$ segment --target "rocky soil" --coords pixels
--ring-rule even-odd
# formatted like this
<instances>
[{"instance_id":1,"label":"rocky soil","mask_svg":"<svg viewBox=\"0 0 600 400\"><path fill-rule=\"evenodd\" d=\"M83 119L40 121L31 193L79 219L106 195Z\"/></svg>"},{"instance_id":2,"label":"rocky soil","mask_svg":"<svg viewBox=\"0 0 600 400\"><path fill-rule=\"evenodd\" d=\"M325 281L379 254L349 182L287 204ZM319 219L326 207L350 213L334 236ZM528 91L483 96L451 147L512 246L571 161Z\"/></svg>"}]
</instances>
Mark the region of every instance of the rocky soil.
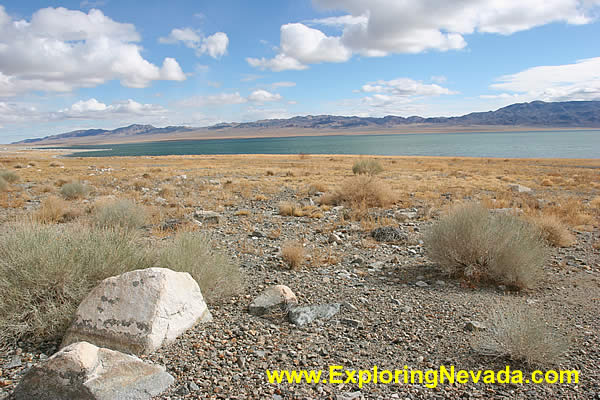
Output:
<instances>
[{"instance_id":1,"label":"rocky soil","mask_svg":"<svg viewBox=\"0 0 600 400\"><path fill-rule=\"evenodd\" d=\"M172 344L144 358L163 365L177 380L159 399L393 399L489 399L600 399L600 251L593 246L600 240L598 226L593 232L576 231L577 245L561 249L552 248L539 287L533 290L513 292L502 286L474 288L448 276L428 260L423 249L422 233L430 223L427 207L380 210L372 217L394 222L394 228L374 232L358 222L352 222L345 207L334 207L319 218L279 216L277 206L282 200L310 205L318 199L319 193L299 199L295 193L284 188L279 194L264 200L247 200L225 207L216 214L197 213L186 218L202 220L201 229L211 234L217 248L228 251L240 266L245 284L244 292L219 304L209 304L214 322L195 326ZM418 369L425 370L454 365L458 369L503 370L507 364L530 373L534 368L503 359L480 356L471 348L480 324L485 325L488 311L509 299L542 309L552 316L550 323L568 338L568 350L562 362L551 369L576 369L580 371L580 384L532 385L442 384L435 388L414 384L367 384L360 389L356 383L336 384L269 384L265 370L290 369L328 370L330 365L338 365L346 369ZM248 305L266 288L276 284L287 285L296 295L300 306L339 303L338 314L298 327L283 317L269 319L249 314ZM18 347L0 350L0 399L10 399L14 388L28 369L44 360L56 351L58 343L19 343ZM281 248L288 241L301 241L306 253L304 266L292 271L281 258ZM168 219L161 223L175 228L182 220Z\"/></svg>"}]
</instances>

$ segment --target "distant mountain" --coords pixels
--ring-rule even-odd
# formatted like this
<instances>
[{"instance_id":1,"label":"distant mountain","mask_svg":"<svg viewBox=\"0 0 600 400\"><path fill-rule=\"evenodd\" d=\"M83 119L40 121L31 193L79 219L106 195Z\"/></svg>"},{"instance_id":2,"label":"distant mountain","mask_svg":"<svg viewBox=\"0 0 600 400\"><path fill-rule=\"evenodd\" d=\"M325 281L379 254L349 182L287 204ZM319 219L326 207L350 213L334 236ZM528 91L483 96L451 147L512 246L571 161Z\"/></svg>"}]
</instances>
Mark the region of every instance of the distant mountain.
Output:
<instances>
[{"instance_id":1,"label":"distant mountain","mask_svg":"<svg viewBox=\"0 0 600 400\"><path fill-rule=\"evenodd\" d=\"M406 117L388 116L378 118L368 117L320 115L297 116L287 119L271 119L240 123L222 123L202 128L197 128L182 126L172 126L157 128L151 125L143 125L135 124L113 130L93 129L75 131L17 142L19 144L37 144L41 145L85 143L84 144L146 141L153 140L166 140L211 138L239 136L236 131L270 132L269 136L277 136L277 130L293 131L299 134L303 132L337 132L342 133L346 130L350 132L402 129L409 127L429 127L438 131L445 128L452 129L467 127L475 128L488 126L507 127L554 128L600 128L600 101L543 102L534 101L529 103L520 103L507 106L494 111L472 113L457 117L435 117L425 118L417 116Z\"/></svg>"},{"instance_id":2,"label":"distant mountain","mask_svg":"<svg viewBox=\"0 0 600 400\"><path fill-rule=\"evenodd\" d=\"M242 123L221 123L207 128L213 130L239 128L257 128L261 129L276 128L306 128L317 129L321 128L338 129L364 127L372 127L391 128L399 125L418 124L475 125L525 126L536 127L600 127L600 101L580 101L547 103L540 101L515 104L494 111L471 113L463 116L455 117L437 117L425 118L417 116L412 116L407 118L396 116L387 116L380 118L349 116L351 117L326 115L310 116L299 116L287 119L273 119Z\"/></svg>"},{"instance_id":3,"label":"distant mountain","mask_svg":"<svg viewBox=\"0 0 600 400\"><path fill-rule=\"evenodd\" d=\"M169 126L162 128L157 128L151 125L132 124L128 126L119 128L112 130L97 129L79 130L69 132L55 135L52 135L41 138L28 139L18 142L23 144L27 143L50 142L54 141L63 142L69 139L83 138L92 136L96 136L104 138L121 136L122 137L141 135L149 135L166 134L176 132L186 132L196 129L183 126Z\"/></svg>"}]
</instances>

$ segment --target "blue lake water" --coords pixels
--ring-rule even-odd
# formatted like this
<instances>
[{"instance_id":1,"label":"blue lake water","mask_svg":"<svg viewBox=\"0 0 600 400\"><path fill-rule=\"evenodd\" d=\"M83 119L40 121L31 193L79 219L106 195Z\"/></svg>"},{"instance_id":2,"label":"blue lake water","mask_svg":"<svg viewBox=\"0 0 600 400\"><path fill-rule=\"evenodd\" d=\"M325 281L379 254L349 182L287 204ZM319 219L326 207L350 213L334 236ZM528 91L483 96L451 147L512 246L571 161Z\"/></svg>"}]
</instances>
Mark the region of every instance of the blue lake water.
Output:
<instances>
[{"instance_id":1,"label":"blue lake water","mask_svg":"<svg viewBox=\"0 0 600 400\"><path fill-rule=\"evenodd\" d=\"M202 154L206 155L225 154L346 154L375 155L440 156L490 157L511 158L600 158L600 130L592 130L580 131L563 131L484 132L419 134L322 136L273 138L189 140L127 144L83 146L66 147L72 149L85 149L85 152L76 152L71 156L82 157L115 156L145 156Z\"/></svg>"}]
</instances>

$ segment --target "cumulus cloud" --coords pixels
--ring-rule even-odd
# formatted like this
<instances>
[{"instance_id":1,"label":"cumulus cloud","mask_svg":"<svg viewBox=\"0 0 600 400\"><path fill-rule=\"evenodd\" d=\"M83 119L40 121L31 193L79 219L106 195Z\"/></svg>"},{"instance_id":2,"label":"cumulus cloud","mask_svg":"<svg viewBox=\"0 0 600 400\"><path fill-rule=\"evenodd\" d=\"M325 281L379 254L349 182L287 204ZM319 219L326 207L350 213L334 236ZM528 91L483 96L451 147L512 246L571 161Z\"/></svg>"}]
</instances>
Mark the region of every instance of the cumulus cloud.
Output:
<instances>
[{"instance_id":1,"label":"cumulus cloud","mask_svg":"<svg viewBox=\"0 0 600 400\"><path fill-rule=\"evenodd\" d=\"M129 116L133 117L148 116L155 116L163 114L168 111L161 106L152 104L142 104L131 99L123 101L119 101L109 105L100 102L94 98L86 100L81 100L73 104L71 107L59 110L58 112L51 115L51 119L105 119Z\"/></svg>"},{"instance_id":2,"label":"cumulus cloud","mask_svg":"<svg viewBox=\"0 0 600 400\"><path fill-rule=\"evenodd\" d=\"M380 80L368 83L362 86L361 91L368 93L384 93L396 96L432 96L454 94L456 93L444 87L434 84L427 84L407 78L400 78L388 81Z\"/></svg>"},{"instance_id":3,"label":"cumulus cloud","mask_svg":"<svg viewBox=\"0 0 600 400\"><path fill-rule=\"evenodd\" d=\"M322 62L345 62L354 54L370 57L379 57L397 53L418 53L430 50L445 51L463 49L467 44L464 36L475 32L501 34L506 35L555 22L564 22L577 25L591 22L600 4L600 0L533 0L525 2L521 0L463 0L457 3L445 0L402 1L390 0L366 1L356 0L312 0L317 8L345 12L344 15L312 20L301 23L292 23L281 26L279 53L273 58L247 58L247 62L254 67L276 71L305 69L310 64ZM306 25L331 27L341 31L339 35L328 36L320 30Z\"/></svg>"},{"instance_id":4,"label":"cumulus cloud","mask_svg":"<svg viewBox=\"0 0 600 400\"><path fill-rule=\"evenodd\" d=\"M62 8L47 8L36 11L29 20L13 20L6 12L4 7L0 6L0 97L7 97L30 91L46 91L67 92L79 87L93 87L114 79L120 80L122 85L136 88L147 87L153 80L184 80L185 76L174 58L166 58L161 68L144 59L140 53L141 49L136 43L141 39L133 24L115 22L100 11L92 8L88 13Z\"/></svg>"},{"instance_id":5,"label":"cumulus cloud","mask_svg":"<svg viewBox=\"0 0 600 400\"><path fill-rule=\"evenodd\" d=\"M263 89L259 89L254 91L246 97L242 96L239 92L229 93L222 93L200 96L196 96L179 101L177 104L183 107L195 107L218 106L241 104L249 102L262 103L279 101L283 99L281 95L277 93L273 93Z\"/></svg>"},{"instance_id":6,"label":"cumulus cloud","mask_svg":"<svg viewBox=\"0 0 600 400\"><path fill-rule=\"evenodd\" d=\"M280 82L275 82L270 85L270 86L274 88L283 87L295 87L296 85L296 83L295 82L287 81L282 81Z\"/></svg>"},{"instance_id":7,"label":"cumulus cloud","mask_svg":"<svg viewBox=\"0 0 600 400\"><path fill-rule=\"evenodd\" d=\"M268 92L268 91L260 89L260 90L253 91L248 97L249 102L250 101L259 102L269 102L278 101L282 99L282 97L280 94Z\"/></svg>"},{"instance_id":8,"label":"cumulus cloud","mask_svg":"<svg viewBox=\"0 0 600 400\"><path fill-rule=\"evenodd\" d=\"M521 97L524 101L531 100L556 101L583 100L600 100L600 57L580 60L572 64L533 67L517 73L503 76L497 79L497 83L491 85L492 89L499 90L505 92L495 96L501 98ZM482 95L488 98L495 95Z\"/></svg>"},{"instance_id":9,"label":"cumulus cloud","mask_svg":"<svg viewBox=\"0 0 600 400\"><path fill-rule=\"evenodd\" d=\"M222 32L217 32L214 34L206 37L191 28L177 28L172 30L169 36L159 38L159 43L172 44L180 42L187 47L195 50L197 56L201 56L207 54L213 58L217 59L226 54L229 42L228 36Z\"/></svg>"}]
</instances>

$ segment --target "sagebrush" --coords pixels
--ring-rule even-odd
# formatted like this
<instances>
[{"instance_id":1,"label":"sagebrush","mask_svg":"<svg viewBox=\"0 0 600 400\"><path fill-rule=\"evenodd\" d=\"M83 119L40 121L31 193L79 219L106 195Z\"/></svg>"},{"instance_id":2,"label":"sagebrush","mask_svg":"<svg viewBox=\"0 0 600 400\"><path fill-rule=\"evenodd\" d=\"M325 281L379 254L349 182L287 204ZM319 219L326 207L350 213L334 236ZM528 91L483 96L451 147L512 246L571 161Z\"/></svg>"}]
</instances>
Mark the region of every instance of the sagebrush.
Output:
<instances>
[{"instance_id":1,"label":"sagebrush","mask_svg":"<svg viewBox=\"0 0 600 400\"><path fill-rule=\"evenodd\" d=\"M68 200L72 200L82 198L86 196L90 191L90 187L80 182L74 182L70 183L66 183L61 187L60 192L63 197Z\"/></svg>"},{"instance_id":2,"label":"sagebrush","mask_svg":"<svg viewBox=\"0 0 600 400\"><path fill-rule=\"evenodd\" d=\"M363 159L356 161L353 165L352 170L355 175L360 175L364 174L369 175L375 175L380 173L384 170L378 160L372 159Z\"/></svg>"},{"instance_id":3,"label":"sagebrush","mask_svg":"<svg viewBox=\"0 0 600 400\"><path fill-rule=\"evenodd\" d=\"M507 358L513 361L524 363L533 366L547 366L557 364L567 349L568 342L565 336L559 333L557 329L551 326L549 322L556 319L536 308L514 301L508 301L497 306L490 311L486 323L486 329L480 332L474 339L473 346L481 355Z\"/></svg>"},{"instance_id":4,"label":"sagebrush","mask_svg":"<svg viewBox=\"0 0 600 400\"><path fill-rule=\"evenodd\" d=\"M128 229L134 229L139 228L145 224L148 219L148 215L145 208L131 200L125 199L108 202L99 204L95 209L92 215L92 219L95 225L106 228L109 227L118 227Z\"/></svg>"},{"instance_id":5,"label":"sagebrush","mask_svg":"<svg viewBox=\"0 0 600 400\"><path fill-rule=\"evenodd\" d=\"M101 280L132 270L151 267L164 267L179 271L189 272L196 280L206 298L210 301L233 293L239 289L241 280L238 267L222 252L216 251L208 237L192 233L181 234L157 248L151 247L139 238L133 230L102 228L80 224L46 225L30 222L21 222L4 226L0 233L0 322L0 346L25 339L46 340L56 340L63 334L80 302Z\"/></svg>"},{"instance_id":6,"label":"sagebrush","mask_svg":"<svg viewBox=\"0 0 600 400\"><path fill-rule=\"evenodd\" d=\"M538 283L542 268L548 256L548 250L540 232L535 226L513 215L492 213L479 204L468 203L457 206L427 230L424 237L424 244L430 259L440 265L448 274L461 277L472 283L487 281L505 284L517 288L525 288L534 286Z\"/></svg>"}]
</instances>

